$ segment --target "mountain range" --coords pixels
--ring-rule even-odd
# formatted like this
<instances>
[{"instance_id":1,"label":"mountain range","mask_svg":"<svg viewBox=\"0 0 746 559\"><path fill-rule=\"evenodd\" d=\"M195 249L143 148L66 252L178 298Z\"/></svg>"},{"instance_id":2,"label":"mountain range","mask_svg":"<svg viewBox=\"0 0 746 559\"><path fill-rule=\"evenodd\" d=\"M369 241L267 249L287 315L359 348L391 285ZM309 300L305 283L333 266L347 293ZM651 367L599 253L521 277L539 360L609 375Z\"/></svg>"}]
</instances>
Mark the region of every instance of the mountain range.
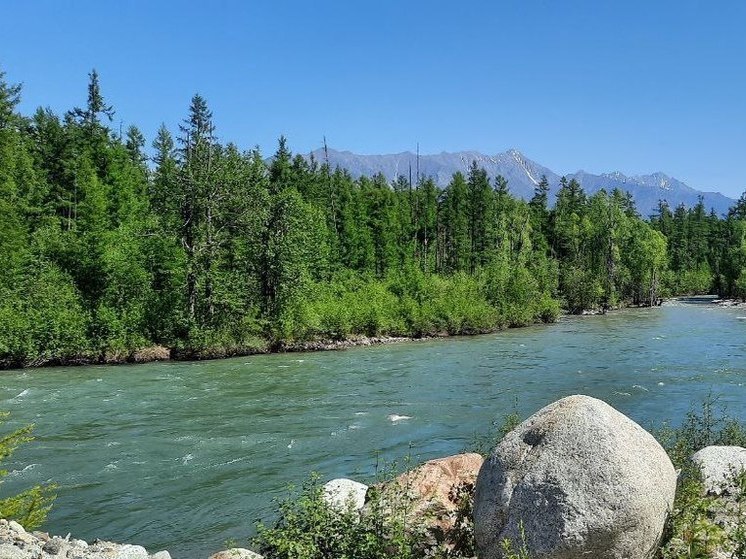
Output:
<instances>
[{"instance_id":1,"label":"mountain range","mask_svg":"<svg viewBox=\"0 0 746 559\"><path fill-rule=\"evenodd\" d=\"M456 171L467 173L472 161L476 161L493 178L499 174L506 178L512 195L528 200L533 196L534 188L545 174L550 185L550 199L554 200L562 176L528 158L517 150L511 149L493 156L474 151L466 151L418 156L410 152L382 155L364 155L329 149L327 157L332 168L338 167L347 169L354 178L382 173L388 180L394 180L400 175L416 177L419 158L419 173L421 177L432 177L440 188L444 188ZM580 171L566 175L568 180L575 178L589 195L603 188L610 192L615 188L630 192L641 215L646 217L656 213L660 200L666 200L672 209L682 204L690 208L697 203L699 195L703 197L707 210L714 209L717 215L725 214L736 201L720 193L699 191L672 177L660 172L647 175L627 176L619 172L596 174ZM311 155L318 161L325 161L324 149L317 149Z\"/></svg>"}]
</instances>

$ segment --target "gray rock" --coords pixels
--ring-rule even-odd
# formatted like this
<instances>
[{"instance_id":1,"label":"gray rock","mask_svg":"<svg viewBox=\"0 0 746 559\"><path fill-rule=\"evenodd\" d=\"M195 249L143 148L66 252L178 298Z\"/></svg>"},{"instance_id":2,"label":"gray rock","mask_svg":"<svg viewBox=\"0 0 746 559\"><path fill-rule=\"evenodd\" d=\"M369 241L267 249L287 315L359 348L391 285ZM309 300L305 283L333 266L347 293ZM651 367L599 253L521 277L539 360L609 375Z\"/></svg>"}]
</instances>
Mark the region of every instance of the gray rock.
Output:
<instances>
[{"instance_id":1,"label":"gray rock","mask_svg":"<svg viewBox=\"0 0 746 559\"><path fill-rule=\"evenodd\" d=\"M478 554L481 559L502 558L501 542L506 538L512 541L515 551L525 543L531 559L577 559L584 556L599 559L645 559L652 556L660 539L666 517L673 504L676 486L676 473L666 453L653 437L637 424L602 401L585 396L570 396L547 406L526 420L504 438L481 468L475 489L474 524Z\"/></svg>"},{"instance_id":2,"label":"gray rock","mask_svg":"<svg viewBox=\"0 0 746 559\"><path fill-rule=\"evenodd\" d=\"M11 520L8 525L11 530L19 534L25 535L27 533L26 531L18 522Z\"/></svg>"},{"instance_id":3,"label":"gray rock","mask_svg":"<svg viewBox=\"0 0 746 559\"><path fill-rule=\"evenodd\" d=\"M346 511L351 506L353 511L359 511L363 509L368 488L365 484L346 478L338 478L327 482L324 486L324 501L331 507L340 511Z\"/></svg>"},{"instance_id":4,"label":"gray rock","mask_svg":"<svg viewBox=\"0 0 746 559\"><path fill-rule=\"evenodd\" d=\"M151 556L151 559L172 559L170 554L167 550L163 550L156 553Z\"/></svg>"},{"instance_id":5,"label":"gray rock","mask_svg":"<svg viewBox=\"0 0 746 559\"><path fill-rule=\"evenodd\" d=\"M231 548L216 553L210 556L209 559L263 559L263 556L250 550L243 548Z\"/></svg>"},{"instance_id":6,"label":"gray rock","mask_svg":"<svg viewBox=\"0 0 746 559\"><path fill-rule=\"evenodd\" d=\"M117 550L116 559L149 559L149 555L144 547L137 545L125 544L120 546Z\"/></svg>"},{"instance_id":7,"label":"gray rock","mask_svg":"<svg viewBox=\"0 0 746 559\"><path fill-rule=\"evenodd\" d=\"M11 544L7 543L2 543L0 546L0 559L18 559L27 555L20 550L15 546Z\"/></svg>"},{"instance_id":8,"label":"gray rock","mask_svg":"<svg viewBox=\"0 0 746 559\"><path fill-rule=\"evenodd\" d=\"M50 537L48 533L39 531L35 531L31 533L34 537L44 542L49 541Z\"/></svg>"},{"instance_id":9,"label":"gray rock","mask_svg":"<svg viewBox=\"0 0 746 559\"><path fill-rule=\"evenodd\" d=\"M62 550L65 545L65 541L59 538L51 538L43 545L42 550L46 553L52 555L58 555Z\"/></svg>"},{"instance_id":10,"label":"gray rock","mask_svg":"<svg viewBox=\"0 0 746 559\"><path fill-rule=\"evenodd\" d=\"M736 490L734 479L738 474L746 470L746 449L736 446L708 446L693 454L691 458L692 462L698 467L702 474L706 492L713 495L734 494Z\"/></svg>"}]
</instances>

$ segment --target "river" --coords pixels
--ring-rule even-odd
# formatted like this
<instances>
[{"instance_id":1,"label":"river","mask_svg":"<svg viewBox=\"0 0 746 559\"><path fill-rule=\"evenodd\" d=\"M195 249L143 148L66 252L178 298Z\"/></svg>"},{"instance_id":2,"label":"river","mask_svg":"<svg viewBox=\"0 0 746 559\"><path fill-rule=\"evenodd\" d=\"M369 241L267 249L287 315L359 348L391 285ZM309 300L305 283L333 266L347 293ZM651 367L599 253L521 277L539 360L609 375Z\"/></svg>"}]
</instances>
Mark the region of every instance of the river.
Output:
<instances>
[{"instance_id":1,"label":"river","mask_svg":"<svg viewBox=\"0 0 746 559\"><path fill-rule=\"evenodd\" d=\"M672 302L660 308L617 311L604 316L563 318L557 324L510 330L490 335L417 342L318 353L265 355L206 362L169 362L141 365L62 368L4 372L0 378L0 408L12 414L4 429L35 422L36 441L21 447L5 467L12 471L1 488L5 493L50 480L59 485L58 497L45 529L86 539L101 538L143 544L152 552L166 548L177 558L205 557L232 538L244 545L257 520L269 518L275 509L271 499L283 496L289 483L302 483L313 470L328 478L343 476L370 481L378 455L389 461L410 455L416 462L459 452L514 409L524 416L561 397L579 392L603 399L646 427L668 420L678 421L710 392L718 396L730 414L746 420L746 309L724 309L711 304Z\"/></svg>"}]
</instances>

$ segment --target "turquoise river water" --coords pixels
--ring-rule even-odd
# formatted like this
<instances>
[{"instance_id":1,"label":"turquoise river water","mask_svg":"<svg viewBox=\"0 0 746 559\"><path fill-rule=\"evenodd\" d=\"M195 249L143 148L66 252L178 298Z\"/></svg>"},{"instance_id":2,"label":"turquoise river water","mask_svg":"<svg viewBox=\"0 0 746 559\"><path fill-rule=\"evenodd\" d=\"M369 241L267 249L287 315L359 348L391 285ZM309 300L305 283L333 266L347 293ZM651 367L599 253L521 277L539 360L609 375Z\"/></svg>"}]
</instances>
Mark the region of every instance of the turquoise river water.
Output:
<instances>
[{"instance_id":1,"label":"turquoise river water","mask_svg":"<svg viewBox=\"0 0 746 559\"><path fill-rule=\"evenodd\" d=\"M7 372L0 374L0 408L12 414L4 429L35 422L36 441L20 448L6 468L11 471L1 490L16 491L31 484L50 481L59 485L58 498L45 529L86 539L101 538L143 544L152 552L165 548L177 559L205 557L233 537L243 546L258 520L271 518L275 509L271 499L283 496L289 483L301 483L314 470L324 478L345 476L370 481L378 455L389 461L410 455L418 461L460 452L479 434L487 433L505 414L515 409L524 417L560 397L580 392L602 398L646 427L668 420L677 422L710 392L718 396L730 414L746 420L746 309L724 309L714 305L673 302L660 308L618 311L604 316L563 318L558 324L505 331L491 335L406 343L333 352L256 356L209 362L172 362L130 366L59 368Z\"/></svg>"}]
</instances>

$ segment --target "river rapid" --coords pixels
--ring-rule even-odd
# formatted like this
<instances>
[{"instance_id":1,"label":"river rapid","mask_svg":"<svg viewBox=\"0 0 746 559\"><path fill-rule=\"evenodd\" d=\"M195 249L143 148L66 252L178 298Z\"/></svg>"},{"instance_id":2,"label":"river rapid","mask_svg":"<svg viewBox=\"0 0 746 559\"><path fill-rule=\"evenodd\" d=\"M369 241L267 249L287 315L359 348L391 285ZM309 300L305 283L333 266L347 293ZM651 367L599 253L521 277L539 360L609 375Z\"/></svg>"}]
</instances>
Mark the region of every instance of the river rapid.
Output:
<instances>
[{"instance_id":1,"label":"river rapid","mask_svg":"<svg viewBox=\"0 0 746 559\"><path fill-rule=\"evenodd\" d=\"M709 303L671 302L659 308L623 310L602 316L562 318L557 324L517 329L481 336L415 342L331 352L264 355L206 362L166 362L141 365L58 368L4 372L0 377L0 409L12 412L3 430L34 422L36 440L20 448L5 467L11 471L2 487L4 494L48 480L59 485L58 499L44 529L85 539L101 538L142 544L152 552L166 548L177 558L205 557L235 538L243 546L258 520L271 518L275 508L271 500L285 495L288 483L300 484L315 470L323 479L344 476L370 482L378 460L400 460L409 455L416 462L460 452L514 409L524 417L560 397L578 393L600 397L647 428L669 420L677 423L711 391L732 415L746 421L746 308L721 308Z\"/></svg>"}]
</instances>

